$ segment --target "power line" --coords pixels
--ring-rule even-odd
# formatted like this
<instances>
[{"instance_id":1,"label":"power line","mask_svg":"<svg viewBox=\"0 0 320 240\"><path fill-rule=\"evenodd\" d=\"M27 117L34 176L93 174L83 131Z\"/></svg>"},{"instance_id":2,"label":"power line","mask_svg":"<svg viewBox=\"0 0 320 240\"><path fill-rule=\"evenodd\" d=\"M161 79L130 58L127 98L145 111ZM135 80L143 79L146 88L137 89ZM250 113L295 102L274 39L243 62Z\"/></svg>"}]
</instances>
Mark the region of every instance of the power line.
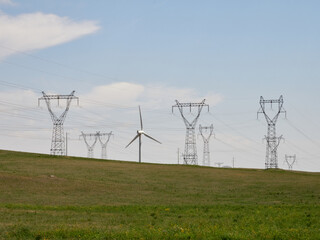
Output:
<instances>
[{"instance_id":1,"label":"power line","mask_svg":"<svg viewBox=\"0 0 320 240\"><path fill-rule=\"evenodd\" d=\"M235 132L239 135L243 137L251 142L255 143L260 145L260 143L246 136L242 133L238 131L238 130L234 128L229 124L226 123L220 119L215 115L211 114L214 119L218 121L231 130Z\"/></svg>"},{"instance_id":2,"label":"power line","mask_svg":"<svg viewBox=\"0 0 320 240\"><path fill-rule=\"evenodd\" d=\"M315 145L315 146L320 147L320 144L315 141L306 134L301 130L294 125L293 124L290 120L287 119L287 122L289 125L290 126L295 130L305 137L305 138Z\"/></svg>"},{"instance_id":3,"label":"power line","mask_svg":"<svg viewBox=\"0 0 320 240\"><path fill-rule=\"evenodd\" d=\"M6 81L0 80L0 84L4 86L6 86L19 89L22 90L32 90L36 92L41 93L41 90L37 89L38 88L28 87L24 85L12 83Z\"/></svg>"},{"instance_id":4,"label":"power line","mask_svg":"<svg viewBox=\"0 0 320 240\"><path fill-rule=\"evenodd\" d=\"M228 124L223 121L217 117L215 115L211 114L214 119L221 123L229 129L233 131L238 134L238 135L242 137L250 142L257 144L260 146L260 143L246 136L240 132L236 129L232 127ZM256 147L251 147L250 149L260 153L261 152L260 149L254 148ZM217 129L216 127L216 131L219 131L218 127ZM242 144L242 142L239 143Z\"/></svg>"}]
</instances>

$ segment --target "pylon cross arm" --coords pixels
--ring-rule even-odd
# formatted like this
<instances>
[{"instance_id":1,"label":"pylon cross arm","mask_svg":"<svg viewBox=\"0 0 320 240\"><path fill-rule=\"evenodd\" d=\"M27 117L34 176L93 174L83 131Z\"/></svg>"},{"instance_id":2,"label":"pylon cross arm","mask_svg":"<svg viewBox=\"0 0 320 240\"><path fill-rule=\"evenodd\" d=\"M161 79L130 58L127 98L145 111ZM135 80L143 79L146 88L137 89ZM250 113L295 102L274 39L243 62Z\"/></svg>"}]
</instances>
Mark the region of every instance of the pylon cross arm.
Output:
<instances>
[{"instance_id":1,"label":"pylon cross arm","mask_svg":"<svg viewBox=\"0 0 320 240\"><path fill-rule=\"evenodd\" d=\"M103 147L107 145L109 141L111 136L113 135L111 131L110 133L100 134L98 136L99 141ZM101 136L107 136L107 140L106 138L105 142L102 141Z\"/></svg>"}]
</instances>

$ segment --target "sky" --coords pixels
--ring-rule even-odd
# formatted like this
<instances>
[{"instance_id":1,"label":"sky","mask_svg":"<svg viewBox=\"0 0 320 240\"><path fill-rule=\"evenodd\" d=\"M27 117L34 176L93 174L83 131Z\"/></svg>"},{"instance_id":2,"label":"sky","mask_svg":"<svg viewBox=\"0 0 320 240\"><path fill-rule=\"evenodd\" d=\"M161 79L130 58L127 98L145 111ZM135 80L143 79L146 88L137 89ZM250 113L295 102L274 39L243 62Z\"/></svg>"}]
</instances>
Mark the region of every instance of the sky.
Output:
<instances>
[{"instance_id":1,"label":"sky","mask_svg":"<svg viewBox=\"0 0 320 240\"><path fill-rule=\"evenodd\" d=\"M0 149L45 153L50 153L52 122L44 101L37 102L43 91L48 94L69 94L75 89L75 96L79 97L79 107L76 101L72 103L64 124L64 130L69 134L68 155L86 157L88 149L79 134L100 132L105 133L112 131L114 135L107 144L108 158L129 161L138 161L138 142L126 147L140 127L138 106L141 106L144 129L148 134L160 141L162 145L143 137L142 150L142 161L152 163L176 164L183 162L177 151L183 154L186 128L178 109L171 109L177 102L200 102L205 98L210 110L203 108L196 127L198 162L202 166L203 152L203 141L199 133L199 126L214 126L214 134L210 139L210 166L233 166L243 168L264 168L265 164L267 124L263 114L257 119L260 96L266 99L278 99L282 94L287 115L281 114L276 125L277 135L284 138L278 148L278 163L280 168L288 169L284 155L297 155L293 170L320 172L320 109L316 106L319 101L320 58L319 1L256 1L252 0L234 1L143 0L139 1L119 0L76 1L52 0L0 0ZM65 102L58 104L53 101L52 107L57 116L64 110ZM196 112L187 110L183 113L190 122L194 119ZM101 158L101 145L97 143L94 149L94 157ZM268 114L272 117L276 112L276 107L268 107Z\"/></svg>"}]
</instances>

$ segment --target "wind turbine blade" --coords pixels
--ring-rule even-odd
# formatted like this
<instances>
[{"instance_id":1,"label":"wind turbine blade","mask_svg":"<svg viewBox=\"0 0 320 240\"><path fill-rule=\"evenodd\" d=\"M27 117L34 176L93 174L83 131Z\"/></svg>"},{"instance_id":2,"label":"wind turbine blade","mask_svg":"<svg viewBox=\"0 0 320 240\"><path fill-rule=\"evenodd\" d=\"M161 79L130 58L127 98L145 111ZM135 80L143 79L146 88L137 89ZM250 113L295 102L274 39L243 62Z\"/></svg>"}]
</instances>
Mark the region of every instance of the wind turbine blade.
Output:
<instances>
[{"instance_id":1,"label":"wind turbine blade","mask_svg":"<svg viewBox=\"0 0 320 240\"><path fill-rule=\"evenodd\" d=\"M125 148L126 148L135 140L139 137L139 134L137 134L133 139Z\"/></svg>"},{"instance_id":2,"label":"wind turbine blade","mask_svg":"<svg viewBox=\"0 0 320 240\"><path fill-rule=\"evenodd\" d=\"M162 143L152 137L145 133L144 134L145 136L161 144L162 144Z\"/></svg>"},{"instance_id":3,"label":"wind turbine blade","mask_svg":"<svg viewBox=\"0 0 320 240\"><path fill-rule=\"evenodd\" d=\"M139 108L140 120L141 130L143 130L142 116L141 113L140 105L139 104Z\"/></svg>"}]
</instances>

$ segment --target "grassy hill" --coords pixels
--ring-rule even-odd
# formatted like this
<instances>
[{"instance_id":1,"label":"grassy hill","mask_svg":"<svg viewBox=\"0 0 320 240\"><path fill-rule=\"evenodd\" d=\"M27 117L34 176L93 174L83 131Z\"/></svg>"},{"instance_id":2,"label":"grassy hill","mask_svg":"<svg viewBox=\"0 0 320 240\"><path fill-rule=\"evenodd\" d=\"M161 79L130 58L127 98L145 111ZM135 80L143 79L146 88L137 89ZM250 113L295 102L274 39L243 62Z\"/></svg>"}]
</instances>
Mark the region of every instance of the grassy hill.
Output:
<instances>
[{"instance_id":1,"label":"grassy hill","mask_svg":"<svg viewBox=\"0 0 320 240\"><path fill-rule=\"evenodd\" d=\"M117 161L108 161L70 157L57 157L46 155L5 151L0 151L0 239L320 239L320 173L312 173L275 170L229 169L175 165L143 164Z\"/></svg>"}]
</instances>

